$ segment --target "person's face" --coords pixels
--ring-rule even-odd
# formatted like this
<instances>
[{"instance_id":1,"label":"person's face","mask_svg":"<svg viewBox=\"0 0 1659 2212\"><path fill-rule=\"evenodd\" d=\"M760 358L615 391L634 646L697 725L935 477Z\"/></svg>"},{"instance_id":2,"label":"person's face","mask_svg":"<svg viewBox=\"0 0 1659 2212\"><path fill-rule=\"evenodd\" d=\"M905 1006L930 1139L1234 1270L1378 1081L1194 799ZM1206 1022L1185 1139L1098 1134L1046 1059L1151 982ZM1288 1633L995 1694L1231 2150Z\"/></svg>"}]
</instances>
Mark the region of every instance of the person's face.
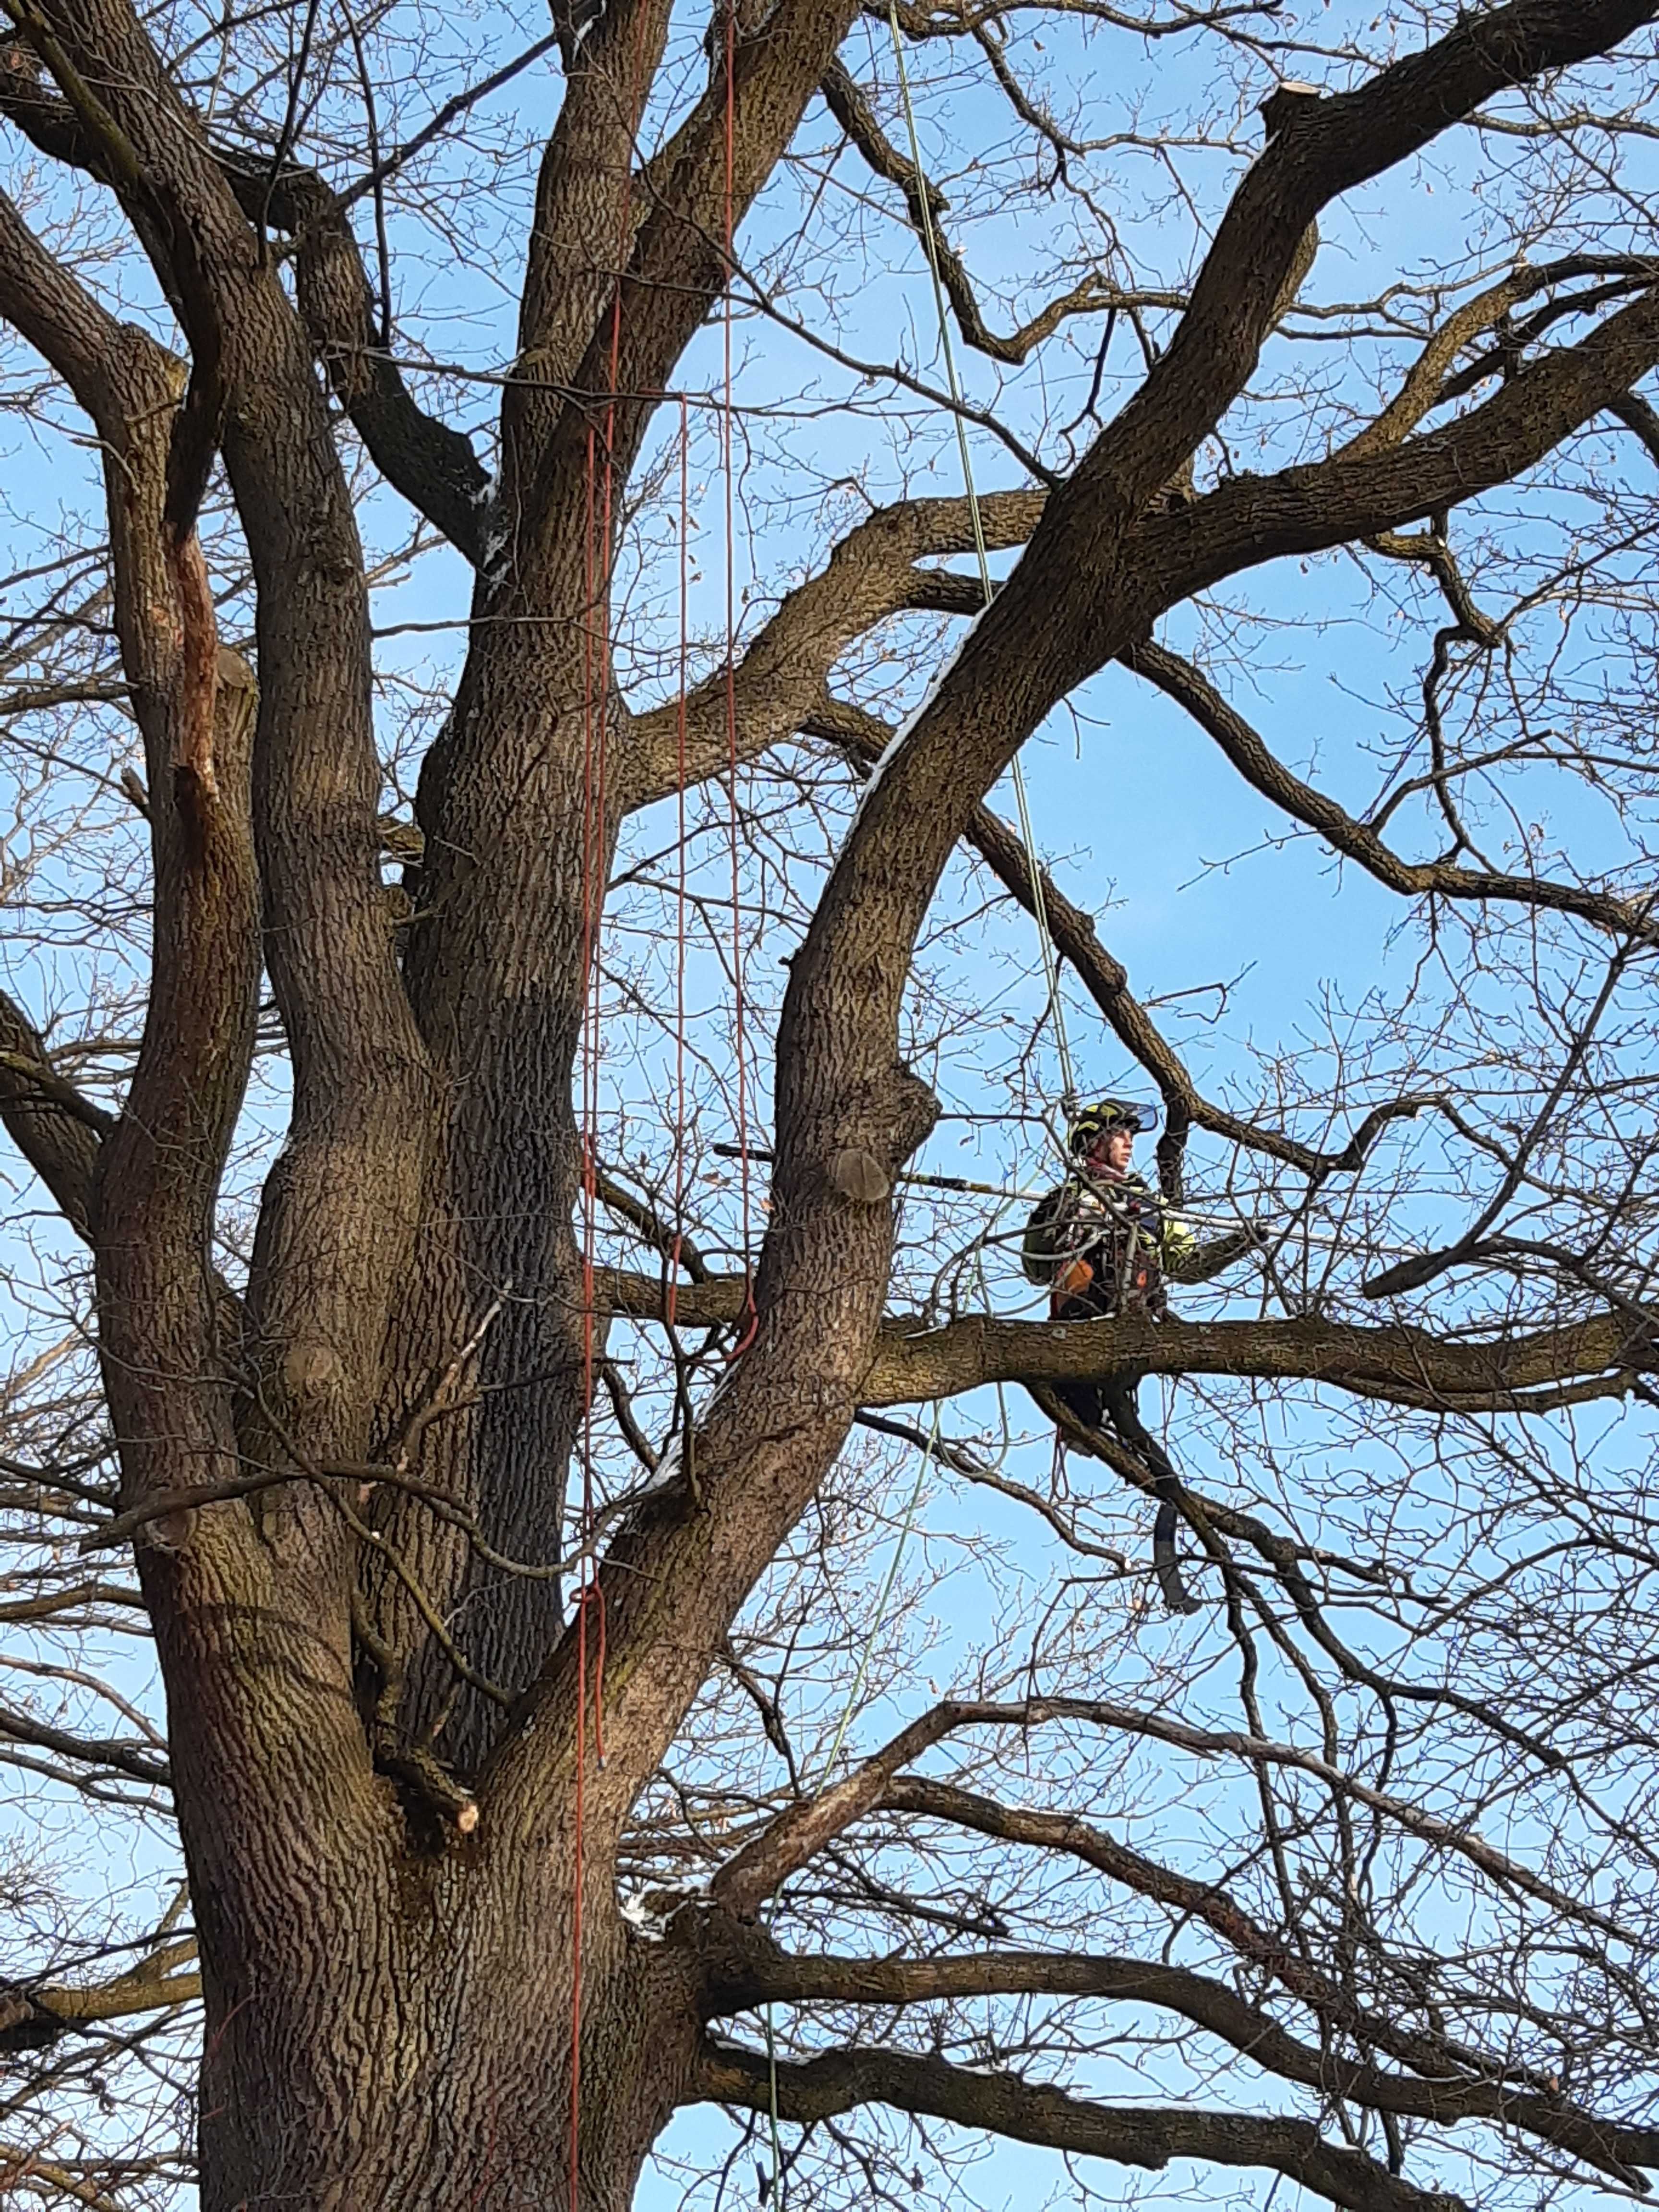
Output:
<instances>
[{"instance_id":1,"label":"person's face","mask_svg":"<svg viewBox=\"0 0 1659 2212\"><path fill-rule=\"evenodd\" d=\"M1091 1164L1117 1173L1127 1172L1132 1159L1135 1132L1127 1127L1119 1127L1100 1133L1091 1147L1088 1157Z\"/></svg>"}]
</instances>

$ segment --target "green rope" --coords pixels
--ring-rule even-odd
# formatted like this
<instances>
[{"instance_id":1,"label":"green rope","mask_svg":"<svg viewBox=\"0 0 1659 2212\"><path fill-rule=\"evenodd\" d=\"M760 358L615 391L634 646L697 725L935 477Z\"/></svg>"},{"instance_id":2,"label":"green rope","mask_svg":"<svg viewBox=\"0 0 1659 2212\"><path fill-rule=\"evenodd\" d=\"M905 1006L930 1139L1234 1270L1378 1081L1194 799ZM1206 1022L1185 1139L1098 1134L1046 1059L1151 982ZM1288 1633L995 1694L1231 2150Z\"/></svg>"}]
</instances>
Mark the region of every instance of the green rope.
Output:
<instances>
[{"instance_id":1,"label":"green rope","mask_svg":"<svg viewBox=\"0 0 1659 2212\"><path fill-rule=\"evenodd\" d=\"M988 606L994 595L981 509L974 477L927 176L924 170L895 0L889 0L889 21L907 127L923 239L927 253L984 601ZM1031 888L1032 902L1062 1078L1062 1103L1069 1110L1078 1097L1063 1012L1056 958L1049 933L1041 868L1021 761L1017 752L1012 763L1012 778Z\"/></svg>"},{"instance_id":2,"label":"green rope","mask_svg":"<svg viewBox=\"0 0 1659 2212\"><path fill-rule=\"evenodd\" d=\"M971 465L945 297L895 2L890 0L889 15L938 319L984 603L988 606L994 594L982 517ZM1012 777L1029 872L1048 1002L1062 1073L1063 1103L1069 1108L1078 1097L1064 1017L1056 959L1048 929L1042 872L1022 765L1017 754L1012 763ZM880 1590L876 1615L825 1762L825 1773L834 1769L856 1711L882 1631L922 1494L929 1462L938 1455L944 1401L935 1401L933 1426ZM769 2199L780 2211L787 2200L781 2146L775 2036L772 2006L764 2008L772 2175Z\"/></svg>"},{"instance_id":3,"label":"green rope","mask_svg":"<svg viewBox=\"0 0 1659 2212\"><path fill-rule=\"evenodd\" d=\"M772 2006L769 2002L764 2010L764 2032L769 2076L769 2112L771 2161L771 2179L768 2195L768 2203L781 2207L787 2200L787 2183L783 2172L780 2133L775 2044Z\"/></svg>"},{"instance_id":4,"label":"green rope","mask_svg":"<svg viewBox=\"0 0 1659 2212\"><path fill-rule=\"evenodd\" d=\"M936 1456L940 1434L944 1400L935 1401L933 1425L927 1449L921 1455L915 1484L913 1487L879 1595L876 1617L823 1767L826 1773L832 1770L839 1756L860 1699L880 1633L885 1625L889 1605L921 1499L929 1462Z\"/></svg>"},{"instance_id":5,"label":"green rope","mask_svg":"<svg viewBox=\"0 0 1659 2212\"><path fill-rule=\"evenodd\" d=\"M921 1498L929 1462L937 1456L941 1429L944 1399L935 1401L932 1429L926 1450L922 1452L917 1473L879 1593L876 1614L823 1767L825 1775L831 1771L841 1753L887 1618L890 1603ZM772 2005L764 2008L763 2023L769 2078L769 2110L772 2172L768 2203L781 2208L787 2203L787 2185L781 2161L775 2042Z\"/></svg>"}]
</instances>

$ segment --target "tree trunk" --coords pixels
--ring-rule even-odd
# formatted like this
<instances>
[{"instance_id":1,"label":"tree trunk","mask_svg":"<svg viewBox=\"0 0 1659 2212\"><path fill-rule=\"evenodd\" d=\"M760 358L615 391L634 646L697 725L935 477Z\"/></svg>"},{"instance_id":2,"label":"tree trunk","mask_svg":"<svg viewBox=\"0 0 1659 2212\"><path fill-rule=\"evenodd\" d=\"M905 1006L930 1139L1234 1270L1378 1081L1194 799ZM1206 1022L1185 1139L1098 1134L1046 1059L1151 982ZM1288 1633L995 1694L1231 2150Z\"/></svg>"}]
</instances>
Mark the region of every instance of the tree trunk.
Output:
<instances>
[{"instance_id":1,"label":"tree trunk","mask_svg":"<svg viewBox=\"0 0 1659 2212\"><path fill-rule=\"evenodd\" d=\"M208 2008L200 2133L204 2212L497 2212L568 2204L573 1991L570 1902L573 1832L568 1808L511 1844L483 1832L426 1856L410 1844L389 1788L375 1783L359 1802L356 1838L336 1835L322 1852L300 1828L267 1832L235 1853L238 1895L203 1884L198 1873ZM666 1946L638 1937L616 1911L608 1851L586 1854L579 2188L581 2212L629 2212L646 2154L689 2084L699 2028L685 1960ZM227 1837L211 1849L222 1873Z\"/></svg>"},{"instance_id":2,"label":"tree trunk","mask_svg":"<svg viewBox=\"0 0 1659 2212\"><path fill-rule=\"evenodd\" d=\"M505 621L474 653L447 731L423 763L418 810L427 840L403 969L413 1012L448 1091L445 1133L429 1177L417 1257L394 1317L384 1427L392 1433L429 1398L465 1345L477 1340L464 1394L474 1402L422 1431L417 1468L477 1516L498 1553L542 1571L526 1577L489 1563L424 1509L392 1495L379 1501L389 1537L441 1611L464 1620L467 1658L482 1676L515 1695L537 1678L564 1628L560 1582L546 1574L563 1548L565 1472L582 1423L592 1361L603 1349L603 1328L585 1316L581 1259L571 1226L582 1172L582 1139L572 1089L620 813L621 708L587 629L582 574L567 577L551 637ZM501 1711L456 1676L400 1588L371 1575L369 1592L387 1644L412 1659L401 1696L400 1732L428 1740L451 1765L476 1772L500 1731Z\"/></svg>"}]
</instances>

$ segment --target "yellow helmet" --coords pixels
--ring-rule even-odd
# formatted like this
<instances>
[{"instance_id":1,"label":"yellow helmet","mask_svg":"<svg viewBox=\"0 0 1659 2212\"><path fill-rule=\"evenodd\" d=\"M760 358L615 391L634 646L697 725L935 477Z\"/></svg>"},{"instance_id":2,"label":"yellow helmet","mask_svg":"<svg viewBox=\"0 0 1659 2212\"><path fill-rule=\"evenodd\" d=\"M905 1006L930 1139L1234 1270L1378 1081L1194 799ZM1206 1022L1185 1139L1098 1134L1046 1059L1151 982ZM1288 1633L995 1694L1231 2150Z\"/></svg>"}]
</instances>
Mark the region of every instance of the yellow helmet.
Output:
<instances>
[{"instance_id":1,"label":"yellow helmet","mask_svg":"<svg viewBox=\"0 0 1659 2212\"><path fill-rule=\"evenodd\" d=\"M1136 1133L1156 1127L1156 1111L1139 1103L1115 1097L1105 1097L1079 1109L1073 1117L1067 1133L1068 1148L1075 1154L1084 1152L1097 1136L1118 1128Z\"/></svg>"}]
</instances>

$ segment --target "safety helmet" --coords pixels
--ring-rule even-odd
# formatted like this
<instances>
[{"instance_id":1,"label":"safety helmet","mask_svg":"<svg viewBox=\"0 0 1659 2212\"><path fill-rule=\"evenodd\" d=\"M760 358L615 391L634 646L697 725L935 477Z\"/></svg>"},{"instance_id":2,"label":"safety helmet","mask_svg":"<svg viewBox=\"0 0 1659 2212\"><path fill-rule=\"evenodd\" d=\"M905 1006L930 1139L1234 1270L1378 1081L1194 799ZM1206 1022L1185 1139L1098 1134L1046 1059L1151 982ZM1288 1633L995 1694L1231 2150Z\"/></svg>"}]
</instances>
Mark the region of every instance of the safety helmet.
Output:
<instances>
[{"instance_id":1,"label":"safety helmet","mask_svg":"<svg viewBox=\"0 0 1659 2212\"><path fill-rule=\"evenodd\" d=\"M1071 1119L1067 1140L1070 1150L1075 1154L1084 1152L1098 1136L1118 1128L1136 1133L1156 1127L1156 1111L1139 1103L1115 1097L1105 1097L1079 1109Z\"/></svg>"}]
</instances>

